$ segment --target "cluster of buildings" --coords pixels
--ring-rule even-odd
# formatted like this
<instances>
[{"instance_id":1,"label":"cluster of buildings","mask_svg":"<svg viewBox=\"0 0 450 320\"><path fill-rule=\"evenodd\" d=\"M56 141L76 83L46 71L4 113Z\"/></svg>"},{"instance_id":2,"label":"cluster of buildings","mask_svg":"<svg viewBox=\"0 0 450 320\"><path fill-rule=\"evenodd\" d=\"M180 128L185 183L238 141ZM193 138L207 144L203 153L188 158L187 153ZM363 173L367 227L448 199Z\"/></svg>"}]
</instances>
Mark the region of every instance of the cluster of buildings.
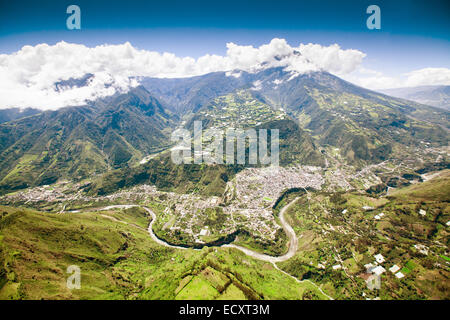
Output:
<instances>
[{"instance_id":1,"label":"cluster of buildings","mask_svg":"<svg viewBox=\"0 0 450 320\"><path fill-rule=\"evenodd\" d=\"M321 168L309 166L299 166L290 168L276 167L254 168L247 168L236 175L235 180L228 182L224 197L225 204L224 211L235 217L241 217L240 223L245 223L245 228L250 231L264 238L273 239L278 229L281 228L276 222L272 212L272 208L277 200L284 191L294 188L308 188L321 189L324 182L321 172Z\"/></svg>"},{"instance_id":2,"label":"cluster of buildings","mask_svg":"<svg viewBox=\"0 0 450 320\"><path fill-rule=\"evenodd\" d=\"M367 274L371 274L377 277L379 277L383 274L387 270L382 265L386 265L386 261L382 254L376 254L375 256L374 254L375 261L372 263L367 264L364 266L366 269ZM389 271L393 274L394 274L396 278L400 279L404 277L405 275L400 271L400 267L395 264L389 268ZM366 281L370 289L373 289L372 284L373 278L369 277ZM378 281L380 281L379 278L378 278Z\"/></svg>"},{"instance_id":3,"label":"cluster of buildings","mask_svg":"<svg viewBox=\"0 0 450 320\"><path fill-rule=\"evenodd\" d=\"M324 181L320 167L299 166L290 168L276 167L254 168L247 168L236 175L235 179L229 182L223 198L215 197L205 197L195 194L180 194L172 192L164 192L157 190L155 186L141 185L104 196L90 196L82 192L81 184L74 184L63 182L50 186L40 186L5 196L0 199L2 203L27 203L38 207L42 203L59 204L61 212L69 212L84 206L94 207L106 204L118 204L143 203L150 201L161 203L165 208L158 218L161 228L169 233L182 233L193 237L196 241L201 242L203 237L214 233L224 235L229 234L242 227L251 233L260 237L273 240L281 227L276 223L272 210L275 203L284 191L293 188L308 188L320 189ZM219 226L213 230L206 227L210 212L215 208L219 208L223 214Z\"/></svg>"}]
</instances>

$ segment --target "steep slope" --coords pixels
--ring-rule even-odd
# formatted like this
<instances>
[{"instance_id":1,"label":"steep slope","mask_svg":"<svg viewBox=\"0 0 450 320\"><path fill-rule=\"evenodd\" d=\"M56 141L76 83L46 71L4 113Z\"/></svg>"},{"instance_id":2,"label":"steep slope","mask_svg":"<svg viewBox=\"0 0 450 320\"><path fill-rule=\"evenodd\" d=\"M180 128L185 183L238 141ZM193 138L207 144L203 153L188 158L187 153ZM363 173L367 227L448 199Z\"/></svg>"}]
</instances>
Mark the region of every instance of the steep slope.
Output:
<instances>
[{"instance_id":1,"label":"steep slope","mask_svg":"<svg viewBox=\"0 0 450 320\"><path fill-rule=\"evenodd\" d=\"M442 170L433 179L395 190L387 196L375 197L359 192L349 192L329 193L321 191L301 195L293 210L288 213L290 222L303 245L293 258L280 264L280 268L301 280L308 279L316 283L327 284L336 289L328 293L336 299L361 299L361 291L365 289L365 299L378 297L382 300L399 299L449 299L448 245L450 212L449 201L449 170ZM368 264L382 266L385 270L381 277L382 284L380 290L367 290L366 280L369 274L366 269ZM384 258L375 264L375 255L380 255ZM342 269L334 270L334 265L340 265Z\"/></svg>"},{"instance_id":2,"label":"steep slope","mask_svg":"<svg viewBox=\"0 0 450 320\"><path fill-rule=\"evenodd\" d=\"M448 127L448 113L440 112L424 106L410 105L403 102L356 87L331 75L323 73L316 73L308 75L302 75L297 79L293 79L294 83L288 83L280 90L293 93L292 87L302 86L304 93L283 95L285 100L275 100L287 108L293 116L298 118L304 129L311 131L312 135L318 137L321 145L339 148L342 156L353 162L365 161L378 162L387 159L393 151L398 155L406 151L404 146L413 146L423 142L435 146L448 144L448 133L437 124L445 123ZM262 89L262 94L269 99L275 99L271 91ZM445 119L435 124L429 123L438 117Z\"/></svg>"},{"instance_id":3,"label":"steep slope","mask_svg":"<svg viewBox=\"0 0 450 320\"><path fill-rule=\"evenodd\" d=\"M0 125L0 193L38 184L49 184L60 178L80 179L110 170L128 167L147 155L161 151L170 145L169 134L181 118L187 128L192 129L193 120L202 120L205 128L212 126L224 128L232 127L280 129L280 159L282 165L301 164L326 165L326 158L331 154L338 155L343 161L361 168L368 164L380 162L393 157L401 158L412 153L415 148L439 147L448 144L449 112L439 109L388 96L358 87L326 72L313 72L301 74L286 71L282 68L272 68L253 73L241 71L211 73L203 76L184 79L140 79L149 92L142 85L126 94L119 94L79 107L66 108L41 114ZM58 86L79 86L89 81L88 74L85 78L58 84Z\"/></svg>"},{"instance_id":4,"label":"steep slope","mask_svg":"<svg viewBox=\"0 0 450 320\"><path fill-rule=\"evenodd\" d=\"M319 147L309 135L281 109L275 109L257 99L251 90L237 90L232 93L216 98L193 114L186 123L185 127L193 135L194 121L201 121L203 130L210 128L221 130L224 138L227 129L231 128L252 129L268 129L268 150L270 153L270 129L279 129L279 155L280 165L284 166L297 164L321 166L325 164L324 157ZM160 190L183 192L196 192L206 195L222 196L227 182L246 166L260 166L260 163L253 165L249 164L247 151L245 165L227 163L214 165L194 164L187 164L177 165L172 162L169 150L150 160L145 164L131 168L125 168L113 171L95 180L87 189L92 194L106 194L111 193L119 189L145 183L156 185Z\"/></svg>"},{"instance_id":5,"label":"steep slope","mask_svg":"<svg viewBox=\"0 0 450 320\"><path fill-rule=\"evenodd\" d=\"M320 124L323 116L339 117L343 120L349 120L354 122L358 125L370 129L384 127L395 121L409 121L409 118L438 124L450 128L450 113L437 108L430 107L391 97L356 86L326 72L315 72L300 74L283 71L280 67L263 71L259 75L259 79L253 88L270 104L284 108L295 116L305 115L310 124Z\"/></svg>"},{"instance_id":6,"label":"steep slope","mask_svg":"<svg viewBox=\"0 0 450 320\"><path fill-rule=\"evenodd\" d=\"M158 151L168 143L168 129L172 124L171 116L143 87L138 87L126 94L121 94L81 107L71 107L47 112L20 120L0 125L0 191L4 192L38 184L50 184L61 178L82 179L93 173L102 173L109 169L122 167L135 163L147 154Z\"/></svg>"},{"instance_id":7,"label":"steep slope","mask_svg":"<svg viewBox=\"0 0 450 320\"><path fill-rule=\"evenodd\" d=\"M227 182L233 178L235 174L245 167L241 165L214 165L192 164L186 164L176 165L171 159L169 152L163 152L162 154L144 164L130 168L123 168L111 171L95 179L85 190L90 194L99 195L110 194L120 189L130 187L141 184L148 184L155 185L159 190L170 191L175 191L181 193L198 193L210 196L221 196L225 189Z\"/></svg>"},{"instance_id":8,"label":"steep slope","mask_svg":"<svg viewBox=\"0 0 450 320\"><path fill-rule=\"evenodd\" d=\"M319 147L313 140L308 133L301 129L297 123L281 108L275 108L261 101L253 91L241 89L226 95L216 98L202 108L187 122L186 127L192 131L194 121L202 121L202 125L204 129L213 127L223 131L224 135L228 128L238 128L243 129L254 128L258 132L259 129L267 129L270 137L270 129L275 129L279 130L280 148L280 165L290 165L297 163L308 165L315 165L324 166L324 160Z\"/></svg>"},{"instance_id":9,"label":"steep slope","mask_svg":"<svg viewBox=\"0 0 450 320\"><path fill-rule=\"evenodd\" d=\"M198 118L198 112L214 103L215 99L231 94L239 90L250 90L255 99L275 110L284 110L287 115L297 120L302 128L315 138L317 144L325 147L339 148L339 154L353 164L361 165L386 160L393 152L398 156L411 151L404 148L427 144L434 147L448 144L448 131L450 127L450 113L444 110L388 96L356 86L326 72L311 72L302 74L285 71L282 67L266 69L255 73L241 71L219 72L187 79L144 79L143 83L151 92L155 92L162 100L172 104L175 112L181 116L193 115Z\"/></svg>"},{"instance_id":10,"label":"steep slope","mask_svg":"<svg viewBox=\"0 0 450 320\"><path fill-rule=\"evenodd\" d=\"M230 248L206 248L202 250L176 250L162 246L153 241L146 230L151 218L143 209L136 208L98 212L85 212L74 215L60 215L32 210L0 206L0 299L135 299L149 300L192 299L293 299L327 298L310 282L300 283L266 263L249 257L241 252ZM81 288L76 290L67 289L67 267L76 264L82 271Z\"/></svg>"},{"instance_id":11,"label":"steep slope","mask_svg":"<svg viewBox=\"0 0 450 320\"><path fill-rule=\"evenodd\" d=\"M327 72L320 71L316 72L309 72L301 74L293 71L287 71L282 67L263 69L254 73L237 70L226 72L217 72L195 77L176 79L141 78L140 82L150 92L161 101L167 104L173 111L182 116L186 114L194 113L216 98L230 93L238 89L252 89L259 92L269 105L277 107L282 107L288 110L296 111L314 103L315 98L311 94L312 89L316 89L322 92L356 95L370 103L380 104L419 119L443 125L449 129L449 113L442 110L402 99L395 98L357 86Z\"/></svg>"},{"instance_id":12,"label":"steep slope","mask_svg":"<svg viewBox=\"0 0 450 320\"><path fill-rule=\"evenodd\" d=\"M247 85L251 82L254 75L244 72L237 73L241 76L234 76L229 73L221 72L216 72L196 77L177 79L144 78L139 81L148 91L166 105L173 111L180 115L194 113L199 109L216 97L230 93L236 89Z\"/></svg>"}]
</instances>

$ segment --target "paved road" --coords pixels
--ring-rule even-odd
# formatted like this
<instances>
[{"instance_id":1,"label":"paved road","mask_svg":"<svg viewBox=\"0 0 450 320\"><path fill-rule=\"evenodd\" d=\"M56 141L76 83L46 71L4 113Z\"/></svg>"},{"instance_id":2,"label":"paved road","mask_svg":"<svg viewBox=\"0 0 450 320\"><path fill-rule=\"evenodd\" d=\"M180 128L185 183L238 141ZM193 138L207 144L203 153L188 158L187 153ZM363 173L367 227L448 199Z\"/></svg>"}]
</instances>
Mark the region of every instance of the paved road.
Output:
<instances>
[{"instance_id":1,"label":"paved road","mask_svg":"<svg viewBox=\"0 0 450 320\"><path fill-rule=\"evenodd\" d=\"M238 245L230 244L222 245L225 247L230 247L235 248L254 258L265 261L273 263L285 261L293 257L297 251L298 245L298 240L293 229L287 222L285 216L286 211L290 208L290 206L296 202L299 198L296 198L282 209L279 216L281 225L286 233L288 237L289 241L289 248L287 253L281 256L272 256L265 254L259 253L250 249L239 246Z\"/></svg>"},{"instance_id":2,"label":"paved road","mask_svg":"<svg viewBox=\"0 0 450 320\"><path fill-rule=\"evenodd\" d=\"M288 237L289 241L289 248L287 253L281 256L272 256L265 254L263 254L247 248L232 244L225 244L220 246L224 247L228 247L235 248L254 258L265 261L273 263L285 261L289 259L294 256L297 250L298 244L298 240L293 229L286 221L285 214L292 204L296 202L299 198L296 198L282 209L279 216L281 225ZM138 205L114 205L98 209L98 211L102 211L114 209L118 208L125 209L133 207L141 207L144 209L152 216L152 220L147 229L152 239L159 244L167 247L179 249L187 249L189 248L169 244L156 236L153 231L153 225L156 220L156 214L152 210L147 207L142 206Z\"/></svg>"},{"instance_id":3,"label":"paved road","mask_svg":"<svg viewBox=\"0 0 450 320\"><path fill-rule=\"evenodd\" d=\"M134 207L141 207L149 213L152 217L152 221L151 221L147 230L154 241L161 245L168 247L180 249L189 249L184 247L179 246L171 245L160 239L154 234L153 229L153 225L156 220L156 214L150 209L144 206L136 205L113 205L106 207L98 209L96 210L98 211L103 211L120 208L121 209L126 209ZM127 222L121 221L114 218L110 216L102 215L103 216L114 221L123 223L128 224ZM135 226L141 229L143 229L141 227L134 225Z\"/></svg>"},{"instance_id":4,"label":"paved road","mask_svg":"<svg viewBox=\"0 0 450 320\"><path fill-rule=\"evenodd\" d=\"M247 248L232 244L226 244L221 246L235 248L256 259L272 263L275 268L298 282L307 281L316 287L323 295L332 300L334 299L329 296L318 286L310 280L299 280L278 267L275 263L285 261L294 256L298 247L298 240L292 227L287 222L285 216L285 212L300 198L296 198L283 208L280 212L279 219L280 217L280 222L289 239L289 248L287 253L281 256L272 256L260 253ZM181 249L185 250L189 248L179 246L171 245L160 239L153 233L153 225L156 220L156 215L152 210L147 207L136 205L114 205L99 209L99 211L120 208L142 207L152 216L152 220L147 230L154 241L161 245L172 248ZM105 215L101 215L116 221L120 222L119 220Z\"/></svg>"}]
</instances>

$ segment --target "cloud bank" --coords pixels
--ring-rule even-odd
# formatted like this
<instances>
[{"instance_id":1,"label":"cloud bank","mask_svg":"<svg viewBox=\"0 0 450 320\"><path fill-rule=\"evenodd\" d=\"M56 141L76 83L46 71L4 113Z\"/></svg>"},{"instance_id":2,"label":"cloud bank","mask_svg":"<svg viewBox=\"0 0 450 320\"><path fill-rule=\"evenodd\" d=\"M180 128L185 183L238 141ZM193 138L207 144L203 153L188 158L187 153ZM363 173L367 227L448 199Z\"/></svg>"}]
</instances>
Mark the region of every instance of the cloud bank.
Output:
<instances>
[{"instance_id":1,"label":"cloud bank","mask_svg":"<svg viewBox=\"0 0 450 320\"><path fill-rule=\"evenodd\" d=\"M374 90L383 89L423 86L430 85L450 85L450 69L446 68L424 68L412 71L396 77L389 76L377 71L364 68L360 66L353 72L341 76L346 80L366 88Z\"/></svg>"},{"instance_id":2,"label":"cloud bank","mask_svg":"<svg viewBox=\"0 0 450 320\"><path fill-rule=\"evenodd\" d=\"M197 59L189 57L179 57L171 53L162 53L136 49L129 42L119 45L103 45L90 48L80 44L61 42L54 45L41 44L34 46L25 46L17 52L8 55L4 54L0 55L0 108L18 107L22 108L31 107L43 109L56 109L70 105L81 105L88 101L125 91L139 84L133 77L147 76L152 77L166 77L170 78L195 76L217 71L231 71L236 69L253 72L266 68L279 66L286 67L286 70L301 73L312 71L323 70L339 75L344 75L356 70L365 56L363 52L356 50L343 50L338 45L324 46L316 44L301 44L297 47L292 47L283 39L274 38L270 43L258 47L237 45L233 43L227 43L227 52L225 56L207 54ZM93 75L83 87L66 86L56 87L57 82L81 78L88 73Z\"/></svg>"},{"instance_id":3,"label":"cloud bank","mask_svg":"<svg viewBox=\"0 0 450 320\"><path fill-rule=\"evenodd\" d=\"M450 85L450 69L446 68L425 68L416 70L406 74L407 78L405 82L405 86L409 87L413 86L430 85Z\"/></svg>"},{"instance_id":4,"label":"cloud bank","mask_svg":"<svg viewBox=\"0 0 450 320\"><path fill-rule=\"evenodd\" d=\"M324 46L317 44L300 44L296 47L290 45L283 39L274 38L267 44L256 47L226 43L227 51L225 56L207 54L196 59L189 57L179 57L174 54L137 49L127 42L119 45L102 45L90 48L84 45L61 42L54 45L42 44L34 46L25 46L20 50L11 54L0 54L0 109L15 107L24 108L31 107L46 110L85 104L87 101L111 95L117 92L124 92L138 85L136 77L163 77L167 78L188 77L219 71L226 71L228 75L238 77L241 70L252 72L271 67L284 67L286 71L292 71L293 75L313 71L324 70L364 87L374 89L437 84L450 84L450 68L427 68L416 70L397 78L387 76L380 72L364 68L362 62L366 54L358 50L350 49L342 50L338 44ZM79 79L88 74L93 74L81 87L67 85L69 79ZM62 82L66 85L56 85Z\"/></svg>"}]
</instances>

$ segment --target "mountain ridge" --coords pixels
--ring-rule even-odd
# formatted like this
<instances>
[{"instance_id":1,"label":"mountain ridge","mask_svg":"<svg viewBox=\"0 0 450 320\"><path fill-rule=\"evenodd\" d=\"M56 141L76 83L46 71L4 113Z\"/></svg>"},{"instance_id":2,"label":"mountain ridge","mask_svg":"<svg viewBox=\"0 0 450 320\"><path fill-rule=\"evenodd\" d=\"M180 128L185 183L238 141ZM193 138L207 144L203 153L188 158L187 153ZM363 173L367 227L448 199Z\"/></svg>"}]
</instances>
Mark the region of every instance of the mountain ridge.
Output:
<instances>
[{"instance_id":1,"label":"mountain ridge","mask_svg":"<svg viewBox=\"0 0 450 320\"><path fill-rule=\"evenodd\" d=\"M396 88L380 90L380 92L393 96L404 99L410 100L419 103L441 108L450 111L450 86L446 85L437 85L435 86L422 86L412 87Z\"/></svg>"},{"instance_id":2,"label":"mountain ridge","mask_svg":"<svg viewBox=\"0 0 450 320\"><path fill-rule=\"evenodd\" d=\"M205 115L212 106L212 118L237 119L246 117L249 126L255 128L282 129L281 154L281 165L306 164L324 166L326 155L337 151L343 162L359 167L384 161L394 153L398 157L406 156L413 147L423 144L436 147L448 144L449 112L435 108L388 96L356 86L329 73L321 71L300 74L278 67L265 69L254 73L236 70L232 72L217 72L191 78L175 79L163 79L147 78L141 79L141 85L126 92L89 102L82 106L65 108L36 115L0 125L0 191L4 193L34 185L49 184L61 179L72 179L79 180L116 169L129 170L147 156L168 149L172 144L169 140L170 133L178 126L189 128L195 119L206 121ZM82 85L91 79L87 76L69 84ZM170 161L167 157L157 157L149 162ZM232 124L223 122L224 129ZM129 181L142 181L131 177ZM243 98L239 96L243 93L248 94Z\"/></svg>"},{"instance_id":3,"label":"mountain ridge","mask_svg":"<svg viewBox=\"0 0 450 320\"><path fill-rule=\"evenodd\" d=\"M94 173L100 173L138 161L148 154L168 145L168 129L173 125L172 115L168 112L142 87L138 87L126 94L121 94L83 106L65 108L55 111L49 111L30 117L0 125L0 160L0 189L12 190L38 184L50 184L61 178L83 179Z\"/></svg>"}]
</instances>

